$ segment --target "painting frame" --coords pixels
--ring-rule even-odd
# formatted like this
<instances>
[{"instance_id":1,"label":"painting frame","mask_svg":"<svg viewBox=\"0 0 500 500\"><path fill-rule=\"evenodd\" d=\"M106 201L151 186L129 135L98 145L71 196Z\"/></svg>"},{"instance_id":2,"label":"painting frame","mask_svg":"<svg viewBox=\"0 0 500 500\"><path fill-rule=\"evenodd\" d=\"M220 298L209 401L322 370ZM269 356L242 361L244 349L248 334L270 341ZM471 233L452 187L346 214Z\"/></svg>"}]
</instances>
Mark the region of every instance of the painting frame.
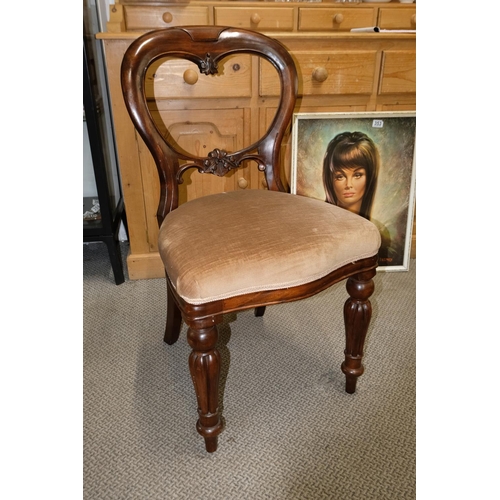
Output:
<instances>
[{"instance_id":1,"label":"painting frame","mask_svg":"<svg viewBox=\"0 0 500 500\"><path fill-rule=\"evenodd\" d=\"M369 215L364 215L379 228L382 240L378 271L409 271L415 205L416 175L416 111L371 111L369 112L301 112L293 114L292 140L291 193L327 201L327 189L328 180L323 181L323 165L327 148L339 134L358 132L368 137L375 146L379 158L372 205Z\"/></svg>"}]
</instances>

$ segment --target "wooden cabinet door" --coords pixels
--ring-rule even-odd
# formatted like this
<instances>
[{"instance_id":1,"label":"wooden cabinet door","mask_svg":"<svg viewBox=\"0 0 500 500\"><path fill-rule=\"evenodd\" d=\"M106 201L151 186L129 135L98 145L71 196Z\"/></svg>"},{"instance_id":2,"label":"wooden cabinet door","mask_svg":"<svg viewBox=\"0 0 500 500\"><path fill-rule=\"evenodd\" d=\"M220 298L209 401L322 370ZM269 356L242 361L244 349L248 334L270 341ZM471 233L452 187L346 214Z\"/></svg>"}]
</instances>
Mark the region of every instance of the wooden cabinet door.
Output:
<instances>
[{"instance_id":1,"label":"wooden cabinet door","mask_svg":"<svg viewBox=\"0 0 500 500\"><path fill-rule=\"evenodd\" d=\"M206 110L178 110L174 111L157 109L152 113L161 132L165 134L167 129L178 146L184 150L199 157L204 157L215 148L224 149L229 152L241 149L245 143L248 143L249 129L246 118L251 112L247 109L218 109ZM179 204L207 195L239 189L245 184L242 180L247 176L246 167L242 167L220 178L215 175L198 173L197 169L188 169L183 176L183 182L179 188ZM141 138L137 135L139 150L140 164L143 187L149 247L150 251L157 251L158 227L156 216L159 200L160 187L156 166L150 153Z\"/></svg>"},{"instance_id":2,"label":"wooden cabinet door","mask_svg":"<svg viewBox=\"0 0 500 500\"><path fill-rule=\"evenodd\" d=\"M379 95L394 94L405 94L416 95L416 50L384 50L383 55L380 82L378 91Z\"/></svg>"}]
</instances>

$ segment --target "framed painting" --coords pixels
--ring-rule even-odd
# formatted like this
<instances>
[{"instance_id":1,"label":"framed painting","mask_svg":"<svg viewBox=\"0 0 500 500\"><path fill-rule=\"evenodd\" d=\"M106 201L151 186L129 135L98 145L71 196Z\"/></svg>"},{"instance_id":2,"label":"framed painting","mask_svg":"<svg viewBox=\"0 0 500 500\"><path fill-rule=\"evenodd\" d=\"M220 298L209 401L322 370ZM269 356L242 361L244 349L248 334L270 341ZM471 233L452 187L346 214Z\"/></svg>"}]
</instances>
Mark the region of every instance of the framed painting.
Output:
<instances>
[{"instance_id":1,"label":"framed painting","mask_svg":"<svg viewBox=\"0 0 500 500\"><path fill-rule=\"evenodd\" d=\"M350 113L296 113L293 120L291 190L293 194L311 197L340 206L372 221L379 229L382 242L379 254L379 270L392 271L407 271L409 266L415 199L415 186L416 112L354 112Z\"/></svg>"}]
</instances>

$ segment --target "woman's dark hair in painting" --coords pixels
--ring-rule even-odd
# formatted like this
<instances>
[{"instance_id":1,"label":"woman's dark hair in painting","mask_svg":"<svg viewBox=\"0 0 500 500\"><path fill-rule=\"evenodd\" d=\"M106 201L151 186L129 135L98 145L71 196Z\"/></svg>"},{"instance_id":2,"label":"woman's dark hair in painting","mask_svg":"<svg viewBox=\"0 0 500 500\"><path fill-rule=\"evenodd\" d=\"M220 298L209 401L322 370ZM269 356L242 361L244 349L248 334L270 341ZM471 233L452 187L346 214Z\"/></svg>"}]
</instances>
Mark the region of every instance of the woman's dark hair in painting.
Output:
<instances>
[{"instance_id":1,"label":"woman's dark hair in painting","mask_svg":"<svg viewBox=\"0 0 500 500\"><path fill-rule=\"evenodd\" d=\"M359 214L369 220L378 178L380 159L378 150L372 139L362 132L356 131L354 132L343 132L334 137L330 142L326 151L323 162L323 182L326 195L326 201L334 205L338 205L338 201L333 184L335 174L344 170L362 167L366 172L366 186Z\"/></svg>"}]
</instances>

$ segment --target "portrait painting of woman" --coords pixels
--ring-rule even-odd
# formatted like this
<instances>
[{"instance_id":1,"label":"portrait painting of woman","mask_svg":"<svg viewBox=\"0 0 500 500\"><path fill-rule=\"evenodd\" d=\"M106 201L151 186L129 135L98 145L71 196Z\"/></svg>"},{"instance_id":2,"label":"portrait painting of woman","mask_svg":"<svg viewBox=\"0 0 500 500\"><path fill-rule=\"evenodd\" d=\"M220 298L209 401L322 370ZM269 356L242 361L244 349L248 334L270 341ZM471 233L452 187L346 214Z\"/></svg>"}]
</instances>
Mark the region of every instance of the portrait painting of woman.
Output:
<instances>
[{"instance_id":1,"label":"portrait painting of woman","mask_svg":"<svg viewBox=\"0 0 500 500\"><path fill-rule=\"evenodd\" d=\"M416 120L415 113L392 113L353 113L347 114L327 113L300 114L295 116L293 143L292 193L317 198L357 214L373 222L379 229L382 240L378 265L387 270L408 270L409 250L411 239L411 227L413 214L415 173L414 164Z\"/></svg>"},{"instance_id":2,"label":"portrait painting of woman","mask_svg":"<svg viewBox=\"0 0 500 500\"><path fill-rule=\"evenodd\" d=\"M322 176L327 202L340 206L369 219L378 178L379 162L379 155L378 150L373 140L363 133L355 131L356 132L343 132L334 137L328 145L324 156Z\"/></svg>"}]
</instances>

